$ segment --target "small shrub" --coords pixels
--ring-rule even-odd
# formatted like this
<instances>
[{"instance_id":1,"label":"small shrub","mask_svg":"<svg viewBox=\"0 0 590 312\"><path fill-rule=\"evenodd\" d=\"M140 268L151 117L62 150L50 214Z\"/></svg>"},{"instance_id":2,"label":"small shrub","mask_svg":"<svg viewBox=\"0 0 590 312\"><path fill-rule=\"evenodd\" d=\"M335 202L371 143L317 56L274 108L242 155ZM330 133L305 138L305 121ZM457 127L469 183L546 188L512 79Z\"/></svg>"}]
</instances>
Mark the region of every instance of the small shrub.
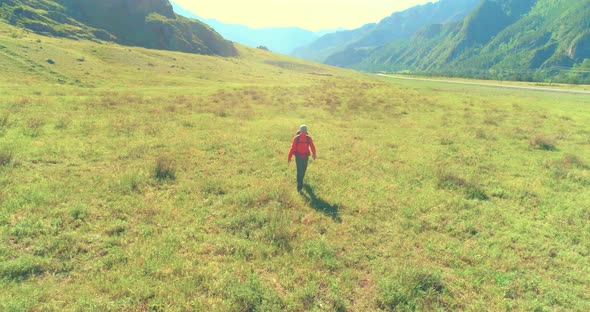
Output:
<instances>
[{"instance_id":1,"label":"small shrub","mask_svg":"<svg viewBox=\"0 0 590 312\"><path fill-rule=\"evenodd\" d=\"M562 164L566 167L569 168L580 168L582 169L587 168L586 164L577 156L573 154L565 154L562 158L560 162Z\"/></svg>"},{"instance_id":2,"label":"small shrub","mask_svg":"<svg viewBox=\"0 0 590 312\"><path fill-rule=\"evenodd\" d=\"M542 203L541 197L537 194L526 190L524 191L523 191L517 196L517 200L519 200L521 205L523 205L531 207L537 207L541 205Z\"/></svg>"},{"instance_id":3,"label":"small shrub","mask_svg":"<svg viewBox=\"0 0 590 312\"><path fill-rule=\"evenodd\" d=\"M220 222L220 225L228 232L234 235L250 239L254 237L258 237L260 233L260 229L264 227L267 222L267 218L263 214L259 213L252 212L252 213L236 215L236 216L228 220L228 222Z\"/></svg>"},{"instance_id":4,"label":"small shrub","mask_svg":"<svg viewBox=\"0 0 590 312\"><path fill-rule=\"evenodd\" d=\"M464 229L464 232L473 236L477 235L479 232L475 227L470 225L471 226L466 226L468 227Z\"/></svg>"},{"instance_id":5,"label":"small shrub","mask_svg":"<svg viewBox=\"0 0 590 312\"><path fill-rule=\"evenodd\" d=\"M489 200L489 197L485 193L483 189L476 184L472 182L467 181L460 177L459 177L452 173L444 172L438 173L438 183L437 185L439 189L454 190L463 190L467 199Z\"/></svg>"},{"instance_id":6,"label":"small shrub","mask_svg":"<svg viewBox=\"0 0 590 312\"><path fill-rule=\"evenodd\" d=\"M450 145L454 144L454 140L451 138L445 137L440 139L440 144L443 145Z\"/></svg>"},{"instance_id":7,"label":"small shrub","mask_svg":"<svg viewBox=\"0 0 590 312\"><path fill-rule=\"evenodd\" d=\"M484 120L483 122L485 125L494 126L499 126L498 121L491 116L487 116Z\"/></svg>"},{"instance_id":8,"label":"small shrub","mask_svg":"<svg viewBox=\"0 0 590 312\"><path fill-rule=\"evenodd\" d=\"M114 107L118 106L123 103L126 103L125 100L130 100L124 96L118 93L103 93L97 97L93 97L89 98L85 101L86 108L105 107Z\"/></svg>"},{"instance_id":9,"label":"small shrub","mask_svg":"<svg viewBox=\"0 0 590 312\"><path fill-rule=\"evenodd\" d=\"M239 207L250 208L256 205L257 204L255 196L252 192L246 191L242 191L237 193L236 193L234 197L233 198L233 202L239 206Z\"/></svg>"},{"instance_id":10,"label":"small shrub","mask_svg":"<svg viewBox=\"0 0 590 312\"><path fill-rule=\"evenodd\" d=\"M10 35L11 38L16 39L20 39L24 37L24 32L22 31L12 31Z\"/></svg>"},{"instance_id":11,"label":"small shrub","mask_svg":"<svg viewBox=\"0 0 590 312\"><path fill-rule=\"evenodd\" d=\"M127 230L128 226L128 222L121 220L116 220L106 231L106 233L110 236L120 236L124 234Z\"/></svg>"},{"instance_id":12,"label":"small shrub","mask_svg":"<svg viewBox=\"0 0 590 312\"><path fill-rule=\"evenodd\" d=\"M129 118L117 118L119 119L113 121L111 127L115 134L119 136L131 136L136 131L139 126L137 121Z\"/></svg>"},{"instance_id":13,"label":"small shrub","mask_svg":"<svg viewBox=\"0 0 590 312\"><path fill-rule=\"evenodd\" d=\"M32 118L28 120L26 125L27 129L26 129L28 134L32 137L38 137L41 133L42 128L45 123L42 119L38 118Z\"/></svg>"},{"instance_id":14,"label":"small shrub","mask_svg":"<svg viewBox=\"0 0 590 312\"><path fill-rule=\"evenodd\" d=\"M39 233L42 225L38 222L34 223L33 221L26 219L10 228L10 234L15 240L20 241L32 238L37 237Z\"/></svg>"},{"instance_id":15,"label":"small shrub","mask_svg":"<svg viewBox=\"0 0 590 312\"><path fill-rule=\"evenodd\" d=\"M555 140L547 137L543 135L537 135L537 136L530 140L530 145L534 148L549 151L557 150Z\"/></svg>"},{"instance_id":16,"label":"small shrub","mask_svg":"<svg viewBox=\"0 0 590 312\"><path fill-rule=\"evenodd\" d=\"M206 194L210 195L219 196L224 195L227 193L225 189L225 187L222 181L218 179L211 179L206 181L204 187L203 185L203 190Z\"/></svg>"},{"instance_id":17,"label":"small shrub","mask_svg":"<svg viewBox=\"0 0 590 312\"><path fill-rule=\"evenodd\" d=\"M22 281L28 279L29 277L41 274L49 269L49 263L46 259L42 258L25 255L13 260L4 261L0 262L0 280L4 279L16 281Z\"/></svg>"},{"instance_id":18,"label":"small shrub","mask_svg":"<svg viewBox=\"0 0 590 312\"><path fill-rule=\"evenodd\" d=\"M97 126L95 121L82 121L84 122L80 122L80 128L81 132L85 135L89 135L96 131Z\"/></svg>"},{"instance_id":19,"label":"small shrub","mask_svg":"<svg viewBox=\"0 0 590 312\"><path fill-rule=\"evenodd\" d=\"M296 289L294 293L295 296L302 306L301 305L301 310L308 311L312 310L315 306L320 296L318 294L319 288L318 284L312 281L307 281L305 285Z\"/></svg>"},{"instance_id":20,"label":"small shrub","mask_svg":"<svg viewBox=\"0 0 590 312\"><path fill-rule=\"evenodd\" d=\"M479 139L488 140L492 140L494 139L494 135L482 129L477 129L476 132L476 138Z\"/></svg>"},{"instance_id":21,"label":"small shrub","mask_svg":"<svg viewBox=\"0 0 590 312\"><path fill-rule=\"evenodd\" d=\"M111 269L118 265L127 263L129 259L129 255L123 250L119 247L113 247L108 249L106 250L108 250L106 255L100 260L106 269Z\"/></svg>"},{"instance_id":22,"label":"small shrub","mask_svg":"<svg viewBox=\"0 0 590 312\"><path fill-rule=\"evenodd\" d=\"M187 128L193 128L197 125L192 121L184 121L180 124L184 127Z\"/></svg>"},{"instance_id":23,"label":"small shrub","mask_svg":"<svg viewBox=\"0 0 590 312\"><path fill-rule=\"evenodd\" d=\"M0 115L0 132L9 127L9 118L10 114L7 112Z\"/></svg>"},{"instance_id":24,"label":"small shrub","mask_svg":"<svg viewBox=\"0 0 590 312\"><path fill-rule=\"evenodd\" d=\"M293 236L292 232L290 228L290 223L287 216L280 212L274 212L268 224L265 228L265 233L266 239L276 247L282 250L290 251L291 249L290 242Z\"/></svg>"},{"instance_id":25,"label":"small shrub","mask_svg":"<svg viewBox=\"0 0 590 312\"><path fill-rule=\"evenodd\" d=\"M468 184L465 180L451 173L447 173L441 172L443 173L439 173L438 180L438 187L442 189L443 189L455 190L463 187Z\"/></svg>"},{"instance_id":26,"label":"small shrub","mask_svg":"<svg viewBox=\"0 0 590 312\"><path fill-rule=\"evenodd\" d=\"M482 188L476 185L469 185L465 190L465 196L469 199L484 200L488 200L489 198Z\"/></svg>"},{"instance_id":27,"label":"small shrub","mask_svg":"<svg viewBox=\"0 0 590 312\"><path fill-rule=\"evenodd\" d=\"M0 149L0 167L4 166L8 166L12 161L13 159L13 152L10 150L4 149Z\"/></svg>"},{"instance_id":28,"label":"small shrub","mask_svg":"<svg viewBox=\"0 0 590 312\"><path fill-rule=\"evenodd\" d=\"M174 161L167 156L160 156L156 161L154 172L154 176L156 179L161 181L166 180L176 180L176 171Z\"/></svg>"},{"instance_id":29,"label":"small shrub","mask_svg":"<svg viewBox=\"0 0 590 312\"><path fill-rule=\"evenodd\" d=\"M553 170L555 176L561 179L565 178L569 176L573 173L573 170L577 168L582 169L586 169L587 167L585 163L581 159L575 155L571 154L565 154L562 158L558 160L552 161L546 163L546 168Z\"/></svg>"},{"instance_id":30,"label":"small shrub","mask_svg":"<svg viewBox=\"0 0 590 312\"><path fill-rule=\"evenodd\" d=\"M232 311L277 311L284 310L283 305L280 298L273 290L266 288L260 280L254 273L249 273L245 280L238 280L232 279L226 282L227 286L224 290L224 294L230 306Z\"/></svg>"},{"instance_id":31,"label":"small shrub","mask_svg":"<svg viewBox=\"0 0 590 312\"><path fill-rule=\"evenodd\" d=\"M188 108L192 108L192 105L193 99L185 95L180 95L173 98L172 102L173 103L180 106L184 106Z\"/></svg>"},{"instance_id":32,"label":"small shrub","mask_svg":"<svg viewBox=\"0 0 590 312\"><path fill-rule=\"evenodd\" d=\"M380 284L380 291L377 298L377 305L382 309L388 311L419 311L423 310L425 301L431 304L433 303L444 310L444 300L441 300L443 296L448 295L448 291L444 282L439 275L424 271L416 271L412 270L408 272L403 272L383 279Z\"/></svg>"},{"instance_id":33,"label":"small shrub","mask_svg":"<svg viewBox=\"0 0 590 312\"><path fill-rule=\"evenodd\" d=\"M229 112L223 108L218 108L214 110L214 114L218 117L224 118L229 116Z\"/></svg>"},{"instance_id":34,"label":"small shrub","mask_svg":"<svg viewBox=\"0 0 590 312\"><path fill-rule=\"evenodd\" d=\"M446 288L440 276L429 272L417 272L415 275L415 283L416 281L415 289L417 292L424 293L432 292L437 293L442 293Z\"/></svg>"},{"instance_id":35,"label":"small shrub","mask_svg":"<svg viewBox=\"0 0 590 312\"><path fill-rule=\"evenodd\" d=\"M338 261L336 257L335 251L323 240L313 240L306 243L304 248L305 254L308 257L313 260L320 261L329 269L335 269L338 265Z\"/></svg>"},{"instance_id":36,"label":"small shrub","mask_svg":"<svg viewBox=\"0 0 590 312\"><path fill-rule=\"evenodd\" d=\"M33 100L32 97L26 96L22 96L17 99L15 104L11 109L15 110L19 110L23 107L32 104Z\"/></svg>"},{"instance_id":37,"label":"small shrub","mask_svg":"<svg viewBox=\"0 0 590 312\"><path fill-rule=\"evenodd\" d=\"M66 129L71 125L71 121L69 118L65 117L61 117L55 124L55 129L61 130L65 130Z\"/></svg>"},{"instance_id":38,"label":"small shrub","mask_svg":"<svg viewBox=\"0 0 590 312\"><path fill-rule=\"evenodd\" d=\"M285 209L289 209L297 207L298 203L292 192L292 188L284 185L280 185L280 186L273 190L268 193L268 199L274 202L276 206Z\"/></svg>"},{"instance_id":39,"label":"small shrub","mask_svg":"<svg viewBox=\"0 0 590 312\"><path fill-rule=\"evenodd\" d=\"M126 194L134 193L139 191L143 183L143 176L138 173L127 173L120 178L116 186L121 193Z\"/></svg>"},{"instance_id":40,"label":"small shrub","mask_svg":"<svg viewBox=\"0 0 590 312\"><path fill-rule=\"evenodd\" d=\"M73 220L78 220L83 221L89 214L88 208L84 205L80 204L77 205L72 207L68 211Z\"/></svg>"},{"instance_id":41,"label":"small shrub","mask_svg":"<svg viewBox=\"0 0 590 312\"><path fill-rule=\"evenodd\" d=\"M161 129L158 125L154 125L152 124L150 125L145 125L143 131L144 134L148 136L156 136L160 134L161 130Z\"/></svg>"},{"instance_id":42,"label":"small shrub","mask_svg":"<svg viewBox=\"0 0 590 312\"><path fill-rule=\"evenodd\" d=\"M383 310L388 311L404 310L404 308L410 310L416 310L415 305L411 307L408 306L412 299L407 296L404 292L403 286L393 281L384 281L382 283L380 293L377 299L377 304L379 308Z\"/></svg>"}]
</instances>

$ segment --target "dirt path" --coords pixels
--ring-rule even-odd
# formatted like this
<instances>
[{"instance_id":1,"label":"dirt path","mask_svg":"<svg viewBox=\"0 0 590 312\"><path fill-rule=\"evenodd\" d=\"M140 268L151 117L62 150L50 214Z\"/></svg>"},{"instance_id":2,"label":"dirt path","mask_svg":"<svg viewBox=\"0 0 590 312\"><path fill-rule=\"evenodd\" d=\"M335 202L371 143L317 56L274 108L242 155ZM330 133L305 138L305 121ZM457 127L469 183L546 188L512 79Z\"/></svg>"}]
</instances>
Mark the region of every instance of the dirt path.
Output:
<instances>
[{"instance_id":1,"label":"dirt path","mask_svg":"<svg viewBox=\"0 0 590 312\"><path fill-rule=\"evenodd\" d=\"M570 90L549 88L541 87L523 86L511 85L507 85L488 83L473 82L461 81L443 80L437 79L417 78L394 75L377 74L377 75L396 79L410 80L427 81L447 83L455 84L472 85L488 87L496 88L513 89L527 90L532 91L547 92L562 93L579 94L583 94L590 95L590 91L578 90Z\"/></svg>"}]
</instances>

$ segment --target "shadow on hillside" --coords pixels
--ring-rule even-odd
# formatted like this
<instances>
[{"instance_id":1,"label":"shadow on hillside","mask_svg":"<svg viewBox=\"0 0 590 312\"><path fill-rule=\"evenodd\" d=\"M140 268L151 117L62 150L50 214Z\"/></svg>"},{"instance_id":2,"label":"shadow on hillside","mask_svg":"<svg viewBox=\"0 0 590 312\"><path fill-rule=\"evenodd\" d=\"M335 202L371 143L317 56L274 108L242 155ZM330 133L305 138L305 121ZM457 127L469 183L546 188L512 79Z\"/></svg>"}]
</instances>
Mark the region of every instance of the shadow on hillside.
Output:
<instances>
[{"instance_id":1,"label":"shadow on hillside","mask_svg":"<svg viewBox=\"0 0 590 312\"><path fill-rule=\"evenodd\" d=\"M305 192L301 194L306 198L309 203L310 207L317 211L322 213L332 218L332 219L337 222L341 224L342 220L339 214L339 205L335 204L331 204L320 198L315 194L312 188L308 185L304 185L304 190Z\"/></svg>"}]
</instances>

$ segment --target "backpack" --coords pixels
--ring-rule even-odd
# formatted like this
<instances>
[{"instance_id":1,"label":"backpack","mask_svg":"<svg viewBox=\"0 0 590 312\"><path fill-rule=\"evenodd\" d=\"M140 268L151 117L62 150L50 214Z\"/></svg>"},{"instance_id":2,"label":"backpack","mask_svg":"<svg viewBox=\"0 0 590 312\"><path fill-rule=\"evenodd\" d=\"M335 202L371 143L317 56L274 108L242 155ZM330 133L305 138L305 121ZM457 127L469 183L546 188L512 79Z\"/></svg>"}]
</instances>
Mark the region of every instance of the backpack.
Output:
<instances>
[{"instance_id":1,"label":"backpack","mask_svg":"<svg viewBox=\"0 0 590 312\"><path fill-rule=\"evenodd\" d=\"M296 141L297 146L300 142L300 131L297 131L296 140ZM306 142L306 143L309 149L311 138L310 136L306 134L307 139Z\"/></svg>"}]
</instances>

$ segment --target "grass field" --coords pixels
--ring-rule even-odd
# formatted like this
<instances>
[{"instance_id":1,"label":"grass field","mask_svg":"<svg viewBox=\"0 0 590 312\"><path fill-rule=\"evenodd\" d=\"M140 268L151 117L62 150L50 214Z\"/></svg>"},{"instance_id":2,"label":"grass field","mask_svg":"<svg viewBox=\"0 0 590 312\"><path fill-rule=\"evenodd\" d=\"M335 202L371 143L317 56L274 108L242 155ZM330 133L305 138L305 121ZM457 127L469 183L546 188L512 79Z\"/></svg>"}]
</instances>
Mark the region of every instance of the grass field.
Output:
<instances>
[{"instance_id":1,"label":"grass field","mask_svg":"<svg viewBox=\"0 0 590 312\"><path fill-rule=\"evenodd\" d=\"M413 81L397 81L319 65L242 47L240 58L221 58L41 37L0 25L0 290L0 311L90 310L243 311L355 311L385 310L408 311L586 311L590 308L590 96L557 94ZM303 197L296 192L294 164L286 165L292 137L302 122L307 124L318 150L318 159L310 164Z\"/></svg>"}]
</instances>

